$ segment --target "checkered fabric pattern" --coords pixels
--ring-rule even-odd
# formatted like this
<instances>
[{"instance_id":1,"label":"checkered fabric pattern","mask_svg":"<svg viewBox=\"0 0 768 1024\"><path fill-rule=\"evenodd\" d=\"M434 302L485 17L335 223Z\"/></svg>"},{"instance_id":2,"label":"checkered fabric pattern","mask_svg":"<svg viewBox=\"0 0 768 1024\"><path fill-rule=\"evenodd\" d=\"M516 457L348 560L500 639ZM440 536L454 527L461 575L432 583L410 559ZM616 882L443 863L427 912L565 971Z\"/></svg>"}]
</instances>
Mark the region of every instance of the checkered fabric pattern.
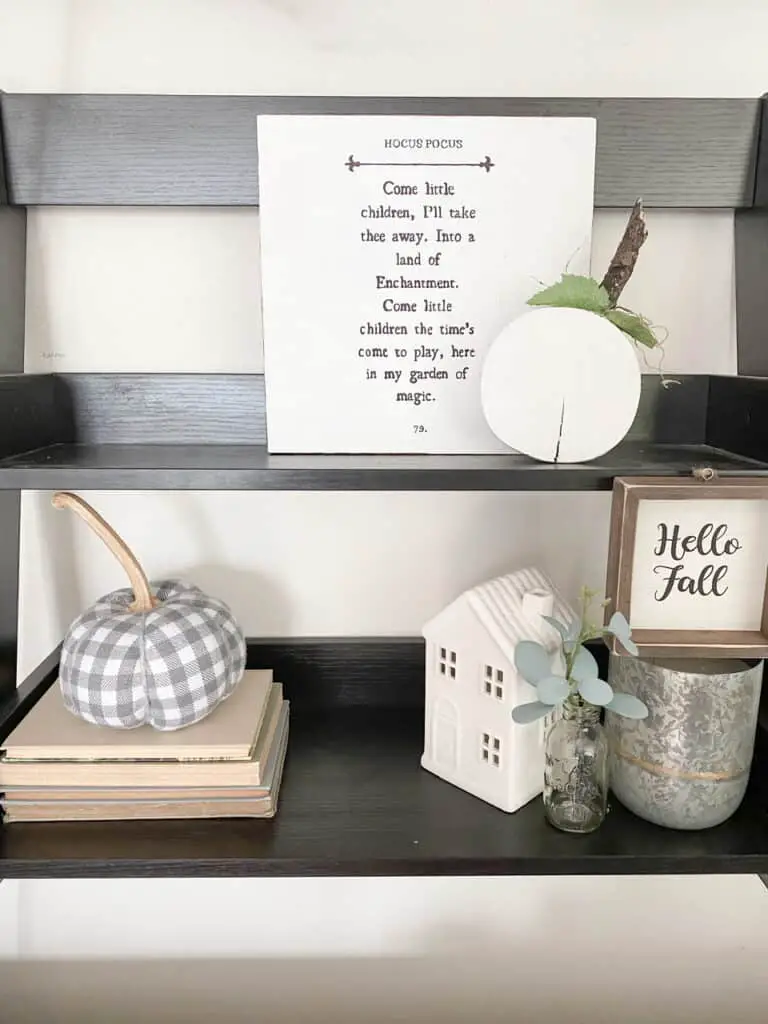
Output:
<instances>
[{"instance_id":1,"label":"checkered fabric pattern","mask_svg":"<svg viewBox=\"0 0 768 1024\"><path fill-rule=\"evenodd\" d=\"M129 611L134 596L131 589L121 589L104 596L77 619L69 629L62 648L59 679L65 705L73 713L90 722L117 728L132 728L147 724L159 730L177 730L204 718L235 689L245 671L246 651L244 636L226 604L179 580L165 580L152 584L153 593L163 603L146 614Z\"/></svg>"}]
</instances>

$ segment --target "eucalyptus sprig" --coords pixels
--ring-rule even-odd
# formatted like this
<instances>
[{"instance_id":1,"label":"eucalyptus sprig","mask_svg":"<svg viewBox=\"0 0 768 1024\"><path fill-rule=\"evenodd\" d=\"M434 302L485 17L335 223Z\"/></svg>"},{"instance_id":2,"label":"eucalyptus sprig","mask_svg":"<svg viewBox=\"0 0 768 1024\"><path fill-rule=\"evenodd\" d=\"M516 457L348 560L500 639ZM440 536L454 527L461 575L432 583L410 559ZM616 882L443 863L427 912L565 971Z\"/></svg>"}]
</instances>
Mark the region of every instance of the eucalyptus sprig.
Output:
<instances>
[{"instance_id":1,"label":"eucalyptus sprig","mask_svg":"<svg viewBox=\"0 0 768 1024\"><path fill-rule=\"evenodd\" d=\"M599 678L599 670L595 658L585 645L589 641L614 636L629 655L638 655L638 650L631 636L631 627L622 613L614 613L607 626L598 627L589 622L588 612L596 592L583 588L581 598L581 615L567 624L554 617L543 616L544 620L559 634L566 671L562 675L552 672L550 653L540 644L534 641L521 641L515 647L515 665L522 677L536 688L538 700L516 706L512 712L513 720L519 724L528 724L552 712L553 708L569 699L609 710L628 718L643 719L650 713L643 701L633 695L614 691L609 683Z\"/></svg>"}]
</instances>

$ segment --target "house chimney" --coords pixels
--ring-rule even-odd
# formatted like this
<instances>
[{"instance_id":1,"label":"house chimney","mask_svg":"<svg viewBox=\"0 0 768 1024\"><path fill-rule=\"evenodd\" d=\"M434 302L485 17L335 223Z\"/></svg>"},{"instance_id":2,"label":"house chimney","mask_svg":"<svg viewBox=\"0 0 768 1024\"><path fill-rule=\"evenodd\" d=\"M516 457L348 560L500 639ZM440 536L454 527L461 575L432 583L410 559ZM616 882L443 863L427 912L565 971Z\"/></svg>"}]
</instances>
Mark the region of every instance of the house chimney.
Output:
<instances>
[{"instance_id":1,"label":"house chimney","mask_svg":"<svg viewBox=\"0 0 768 1024\"><path fill-rule=\"evenodd\" d=\"M554 595L549 591L542 589L534 589L523 593L522 606L523 613L529 621L538 626L542 626L541 619L542 615L552 615L554 607Z\"/></svg>"}]
</instances>

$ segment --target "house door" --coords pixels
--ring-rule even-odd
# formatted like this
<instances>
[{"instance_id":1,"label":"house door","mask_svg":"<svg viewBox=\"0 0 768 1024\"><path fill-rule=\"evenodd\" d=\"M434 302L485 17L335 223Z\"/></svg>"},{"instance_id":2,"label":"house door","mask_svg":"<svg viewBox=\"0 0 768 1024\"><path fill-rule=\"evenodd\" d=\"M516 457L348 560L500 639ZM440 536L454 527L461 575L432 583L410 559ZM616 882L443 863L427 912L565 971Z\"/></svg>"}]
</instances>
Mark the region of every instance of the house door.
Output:
<instances>
[{"instance_id":1,"label":"house door","mask_svg":"<svg viewBox=\"0 0 768 1024\"><path fill-rule=\"evenodd\" d=\"M434 710L433 727L433 755L436 763L446 768L458 768L458 714L456 706L449 698L441 697L436 703Z\"/></svg>"}]
</instances>

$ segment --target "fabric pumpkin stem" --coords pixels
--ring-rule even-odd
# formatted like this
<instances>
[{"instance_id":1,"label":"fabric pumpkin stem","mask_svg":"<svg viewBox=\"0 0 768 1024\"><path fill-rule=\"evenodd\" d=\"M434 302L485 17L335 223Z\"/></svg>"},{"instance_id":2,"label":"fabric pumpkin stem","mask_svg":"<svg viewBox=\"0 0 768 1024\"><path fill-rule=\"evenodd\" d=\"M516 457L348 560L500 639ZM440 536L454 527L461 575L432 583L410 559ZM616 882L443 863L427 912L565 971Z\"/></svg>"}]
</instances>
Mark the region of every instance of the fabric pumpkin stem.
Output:
<instances>
[{"instance_id":1,"label":"fabric pumpkin stem","mask_svg":"<svg viewBox=\"0 0 768 1024\"><path fill-rule=\"evenodd\" d=\"M128 576L135 600L128 609L134 612L149 612L161 602L153 598L147 577L139 561L125 542L97 511L80 497L70 492L57 492L53 495L52 504L58 509L70 509L80 516L104 543L119 562Z\"/></svg>"}]
</instances>

